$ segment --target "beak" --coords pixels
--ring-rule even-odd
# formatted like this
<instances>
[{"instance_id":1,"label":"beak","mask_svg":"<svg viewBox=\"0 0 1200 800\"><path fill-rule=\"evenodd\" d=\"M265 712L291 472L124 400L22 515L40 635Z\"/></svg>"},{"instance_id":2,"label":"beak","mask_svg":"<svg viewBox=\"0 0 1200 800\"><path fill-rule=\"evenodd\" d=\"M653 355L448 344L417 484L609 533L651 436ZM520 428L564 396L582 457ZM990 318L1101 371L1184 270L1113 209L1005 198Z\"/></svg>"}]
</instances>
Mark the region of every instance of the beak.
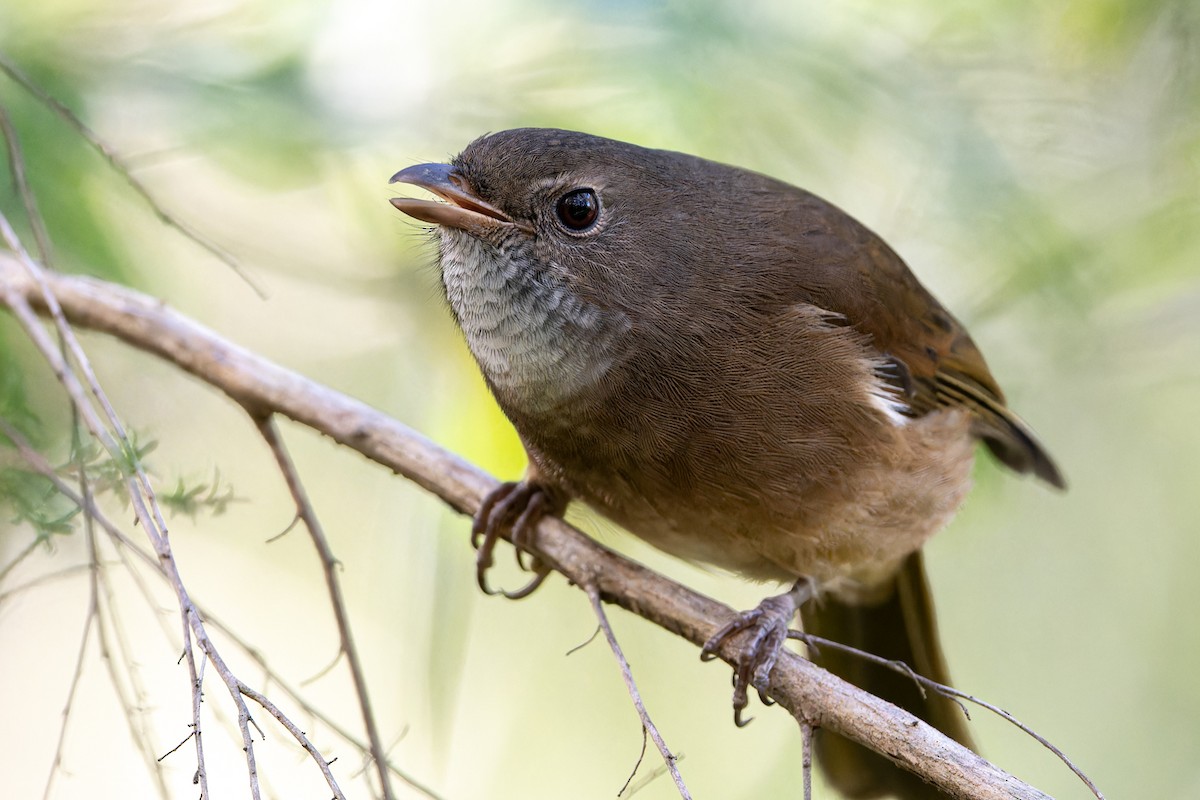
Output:
<instances>
[{"instance_id":1,"label":"beak","mask_svg":"<svg viewBox=\"0 0 1200 800\"><path fill-rule=\"evenodd\" d=\"M441 202L408 198L392 198L390 202L400 211L420 221L457 229L476 237L485 238L502 226L514 226L528 233L533 232L529 226L515 221L499 209L476 196L460 173L448 164L429 163L416 165L403 169L391 177L389 183L407 183L427 190L447 201Z\"/></svg>"}]
</instances>

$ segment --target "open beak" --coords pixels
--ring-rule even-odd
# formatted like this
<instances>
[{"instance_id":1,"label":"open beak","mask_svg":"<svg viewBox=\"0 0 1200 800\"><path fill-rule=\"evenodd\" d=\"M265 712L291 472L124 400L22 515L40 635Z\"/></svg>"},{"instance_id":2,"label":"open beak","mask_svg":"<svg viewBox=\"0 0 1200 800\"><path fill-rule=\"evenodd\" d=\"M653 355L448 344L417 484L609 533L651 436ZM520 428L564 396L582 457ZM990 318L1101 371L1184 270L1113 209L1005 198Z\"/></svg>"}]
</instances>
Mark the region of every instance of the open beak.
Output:
<instances>
[{"instance_id":1,"label":"open beak","mask_svg":"<svg viewBox=\"0 0 1200 800\"><path fill-rule=\"evenodd\" d=\"M485 238L502 226L514 226L528 233L532 231L529 226L515 221L499 209L477 197L463 178L450 164L429 163L415 165L401 170L391 177L388 183L407 183L427 190L448 202L442 202L409 198L392 198L390 202L400 211L420 221L455 228L476 237Z\"/></svg>"}]
</instances>

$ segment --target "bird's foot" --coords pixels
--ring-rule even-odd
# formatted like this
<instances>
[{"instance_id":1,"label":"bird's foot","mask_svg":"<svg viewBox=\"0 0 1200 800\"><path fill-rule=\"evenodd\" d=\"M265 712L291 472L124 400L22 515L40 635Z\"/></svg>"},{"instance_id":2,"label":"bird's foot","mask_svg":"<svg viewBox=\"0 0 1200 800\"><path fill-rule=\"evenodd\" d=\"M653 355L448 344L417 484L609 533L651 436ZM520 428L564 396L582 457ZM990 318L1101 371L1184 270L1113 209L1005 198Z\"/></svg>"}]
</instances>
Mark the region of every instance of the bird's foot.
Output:
<instances>
[{"instance_id":1,"label":"bird's foot","mask_svg":"<svg viewBox=\"0 0 1200 800\"><path fill-rule=\"evenodd\" d=\"M727 639L746 631L748 635L735 661L733 677L734 688L733 697L734 720L738 728L748 724L750 719L743 720L741 715L748 704L748 690L752 686L757 689L760 698L767 706L771 703L764 691L783 644L789 637L789 627L797 611L815 592L814 584L808 578L801 578L787 593L766 598L754 609L742 612L719 630L706 642L701 651L701 658L707 661L717 657L717 651Z\"/></svg>"},{"instance_id":2,"label":"bird's foot","mask_svg":"<svg viewBox=\"0 0 1200 800\"><path fill-rule=\"evenodd\" d=\"M560 514L565 506L551 491L537 483L522 481L503 483L485 497L473 521L471 542L477 551L476 566L477 582L483 592L490 595L501 594L510 599L520 599L526 597L539 587L549 572L549 568L535 558L527 568L522 555L535 538L537 525L543 517ZM490 588L485 575L494 562L493 553L501 532L507 527L511 529L511 539L516 551L519 566L535 573L535 577L523 588L510 592Z\"/></svg>"}]
</instances>

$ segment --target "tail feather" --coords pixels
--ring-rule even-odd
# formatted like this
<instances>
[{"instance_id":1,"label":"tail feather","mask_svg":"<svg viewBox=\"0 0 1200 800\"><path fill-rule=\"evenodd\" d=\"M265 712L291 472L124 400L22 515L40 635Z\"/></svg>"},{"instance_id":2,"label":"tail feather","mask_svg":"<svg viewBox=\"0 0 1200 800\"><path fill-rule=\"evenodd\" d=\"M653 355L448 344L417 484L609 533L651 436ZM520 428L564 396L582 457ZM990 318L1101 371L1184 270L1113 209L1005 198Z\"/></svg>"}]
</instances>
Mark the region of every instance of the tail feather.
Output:
<instances>
[{"instance_id":1,"label":"tail feather","mask_svg":"<svg viewBox=\"0 0 1200 800\"><path fill-rule=\"evenodd\" d=\"M801 612L805 631L892 660L900 660L924 676L941 683L949 683L949 674L939 645L931 595L925 575L922 556L918 551L906 559L887 598L873 605L849 605L832 598L808 604ZM876 753L831 732L817 730L815 743L818 760L831 783L848 798L872 798L892 796L906 800L930 800L946 796L934 787ZM825 648L812 657L816 663L859 687L909 711L967 747L974 748L962 710L952 701L928 691L923 697L915 682L909 677L857 657Z\"/></svg>"}]
</instances>

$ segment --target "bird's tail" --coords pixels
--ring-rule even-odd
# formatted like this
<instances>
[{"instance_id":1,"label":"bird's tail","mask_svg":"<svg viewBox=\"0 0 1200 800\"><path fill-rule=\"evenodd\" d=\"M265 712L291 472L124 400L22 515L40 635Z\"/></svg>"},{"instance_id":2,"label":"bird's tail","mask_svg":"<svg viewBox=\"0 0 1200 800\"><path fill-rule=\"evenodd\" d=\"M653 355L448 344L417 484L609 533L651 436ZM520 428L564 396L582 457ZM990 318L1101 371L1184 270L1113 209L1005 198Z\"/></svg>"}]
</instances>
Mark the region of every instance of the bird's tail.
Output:
<instances>
[{"instance_id":1,"label":"bird's tail","mask_svg":"<svg viewBox=\"0 0 1200 800\"><path fill-rule=\"evenodd\" d=\"M902 661L920 674L942 684L950 681L938 639L935 615L920 551L907 557L886 598L871 605L848 605L831 597L806 604L801 613L806 632L892 660ZM851 799L893 796L905 800L929 800L946 797L934 787L876 753L833 732L817 730L815 741L816 756L831 784ZM912 678L849 654L819 647L813 661L841 678L916 715L965 746L974 749L963 712L954 702L929 690L923 695Z\"/></svg>"}]
</instances>

